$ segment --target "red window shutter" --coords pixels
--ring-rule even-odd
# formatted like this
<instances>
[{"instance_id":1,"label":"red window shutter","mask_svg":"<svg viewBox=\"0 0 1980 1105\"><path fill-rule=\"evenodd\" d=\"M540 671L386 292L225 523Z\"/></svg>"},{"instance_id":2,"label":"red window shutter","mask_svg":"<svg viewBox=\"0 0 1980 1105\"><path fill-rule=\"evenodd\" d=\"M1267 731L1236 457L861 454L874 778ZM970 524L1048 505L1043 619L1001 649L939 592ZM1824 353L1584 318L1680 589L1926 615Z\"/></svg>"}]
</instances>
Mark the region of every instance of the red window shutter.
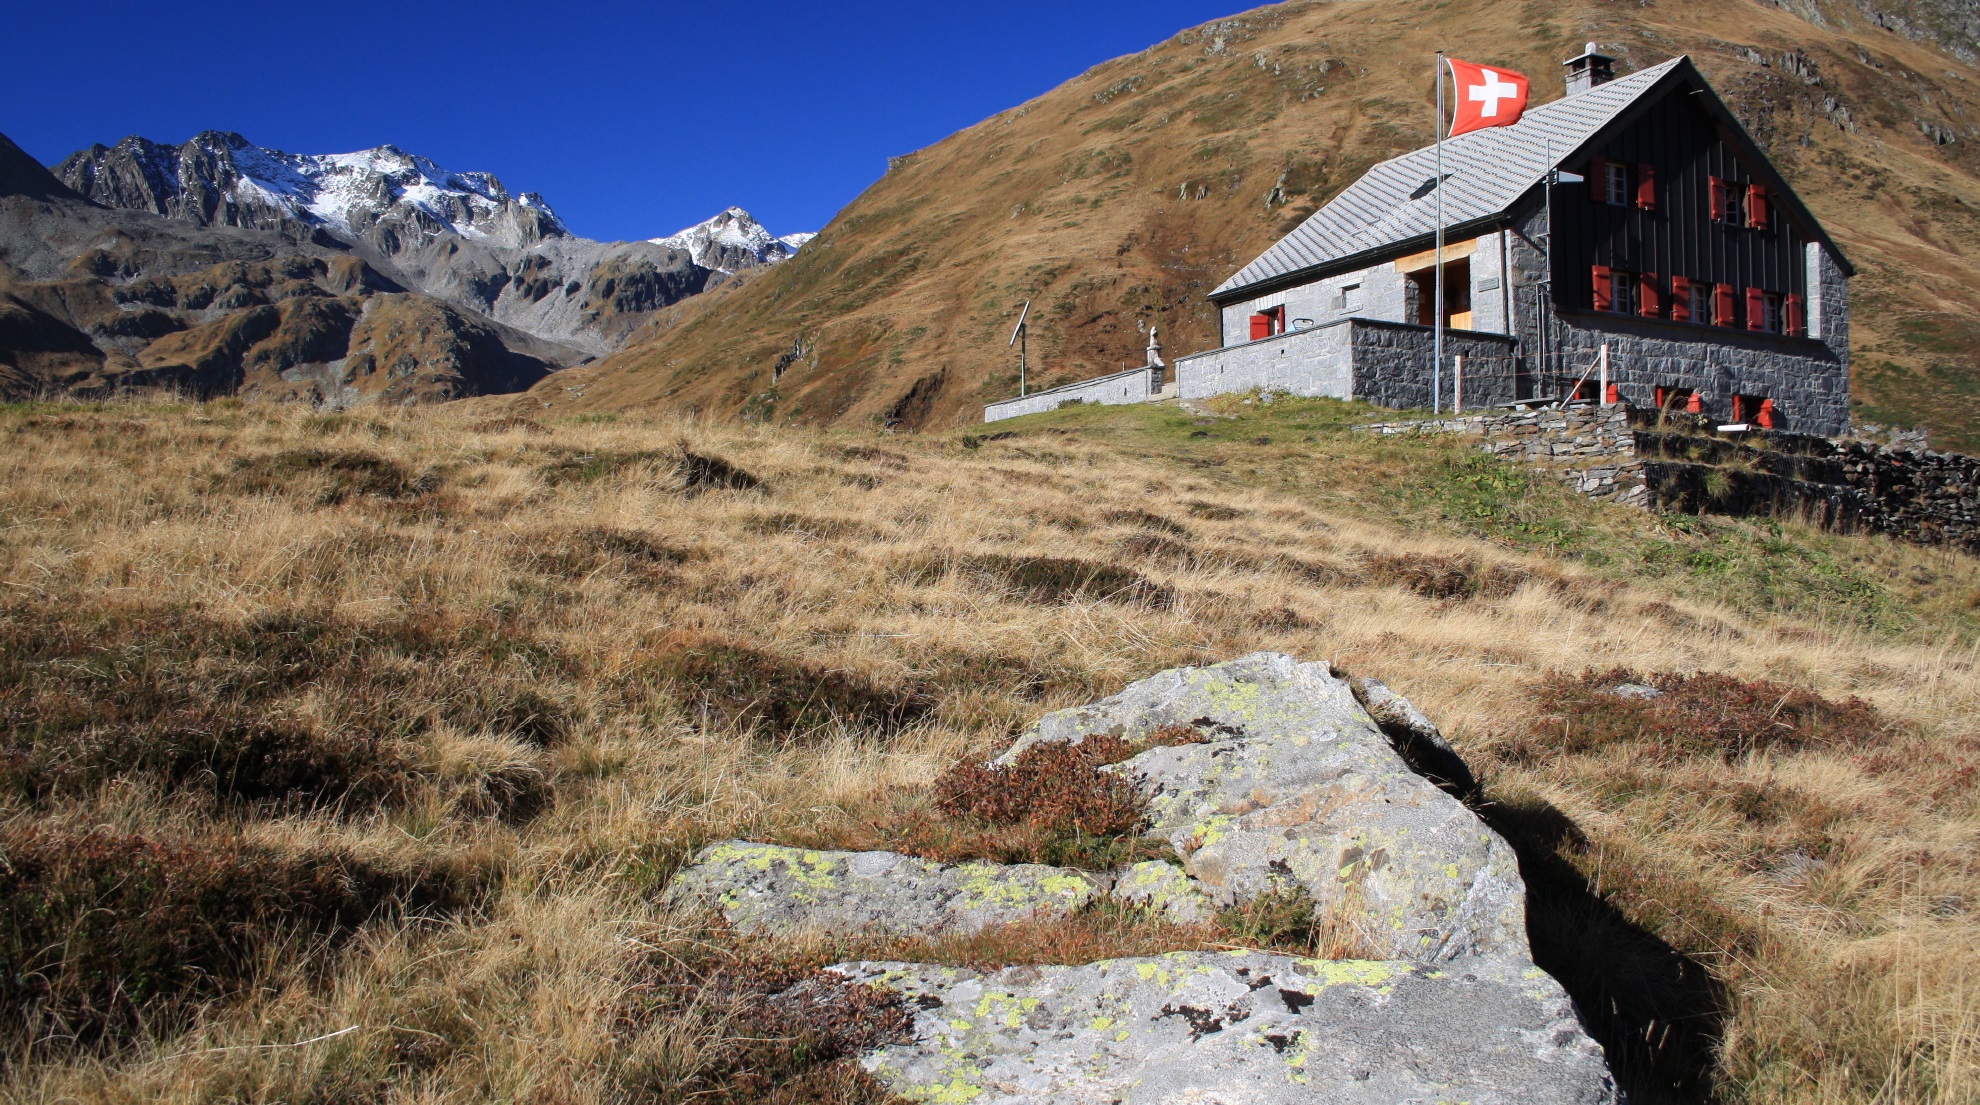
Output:
<instances>
[{"instance_id":1,"label":"red window shutter","mask_svg":"<svg viewBox=\"0 0 1980 1105\"><path fill-rule=\"evenodd\" d=\"M1709 178L1709 216L1711 220L1717 221L1722 220L1725 216L1727 192L1725 182L1720 178L1714 176Z\"/></svg>"},{"instance_id":2,"label":"red window shutter","mask_svg":"<svg viewBox=\"0 0 1980 1105\"><path fill-rule=\"evenodd\" d=\"M1587 180L1591 200L1598 203L1607 203L1607 173L1608 159L1600 157L1594 157L1590 159L1587 175Z\"/></svg>"},{"instance_id":3,"label":"red window shutter","mask_svg":"<svg viewBox=\"0 0 1980 1105\"><path fill-rule=\"evenodd\" d=\"M1702 413L1702 396L1694 390L1687 397L1684 409L1687 413L1696 414Z\"/></svg>"},{"instance_id":4,"label":"red window shutter","mask_svg":"<svg viewBox=\"0 0 1980 1105\"><path fill-rule=\"evenodd\" d=\"M1657 274L1645 272L1638 277L1638 312L1641 316L1654 318L1661 316L1657 278Z\"/></svg>"},{"instance_id":5,"label":"red window shutter","mask_svg":"<svg viewBox=\"0 0 1980 1105\"><path fill-rule=\"evenodd\" d=\"M1769 225L1768 195L1765 187L1759 184L1750 184L1747 190L1746 223L1747 228L1764 229Z\"/></svg>"},{"instance_id":6,"label":"red window shutter","mask_svg":"<svg viewBox=\"0 0 1980 1105\"><path fill-rule=\"evenodd\" d=\"M1268 314L1258 313L1250 316L1250 340L1260 340L1272 336L1272 319Z\"/></svg>"},{"instance_id":7,"label":"red window shutter","mask_svg":"<svg viewBox=\"0 0 1980 1105\"><path fill-rule=\"evenodd\" d=\"M1734 294L1732 286L1725 284L1714 285L1713 325L1732 326L1734 319Z\"/></svg>"},{"instance_id":8,"label":"red window shutter","mask_svg":"<svg viewBox=\"0 0 1980 1105\"><path fill-rule=\"evenodd\" d=\"M1636 175L1635 204L1641 210L1654 211L1656 207L1655 171L1652 165L1646 163L1636 165Z\"/></svg>"},{"instance_id":9,"label":"red window shutter","mask_svg":"<svg viewBox=\"0 0 1980 1105\"><path fill-rule=\"evenodd\" d=\"M1765 302L1763 290L1755 287L1747 287L1745 291L1746 328L1750 330L1760 330L1764 328L1765 316Z\"/></svg>"},{"instance_id":10,"label":"red window shutter","mask_svg":"<svg viewBox=\"0 0 1980 1105\"><path fill-rule=\"evenodd\" d=\"M1785 329L1788 334L1800 336L1805 334L1805 323L1802 297L1797 294L1789 294L1784 298Z\"/></svg>"},{"instance_id":11,"label":"red window shutter","mask_svg":"<svg viewBox=\"0 0 1980 1105\"><path fill-rule=\"evenodd\" d=\"M1670 307L1672 321L1691 321L1690 306L1690 279L1675 275L1670 282Z\"/></svg>"},{"instance_id":12,"label":"red window shutter","mask_svg":"<svg viewBox=\"0 0 1980 1105\"><path fill-rule=\"evenodd\" d=\"M1754 418L1755 423L1765 429L1773 429L1775 425L1775 409L1774 401L1770 398L1761 400Z\"/></svg>"},{"instance_id":13,"label":"red window shutter","mask_svg":"<svg viewBox=\"0 0 1980 1105\"><path fill-rule=\"evenodd\" d=\"M1597 311L1611 311L1613 307L1613 294L1612 275L1610 266L1596 265L1591 268L1592 278L1593 309Z\"/></svg>"}]
</instances>

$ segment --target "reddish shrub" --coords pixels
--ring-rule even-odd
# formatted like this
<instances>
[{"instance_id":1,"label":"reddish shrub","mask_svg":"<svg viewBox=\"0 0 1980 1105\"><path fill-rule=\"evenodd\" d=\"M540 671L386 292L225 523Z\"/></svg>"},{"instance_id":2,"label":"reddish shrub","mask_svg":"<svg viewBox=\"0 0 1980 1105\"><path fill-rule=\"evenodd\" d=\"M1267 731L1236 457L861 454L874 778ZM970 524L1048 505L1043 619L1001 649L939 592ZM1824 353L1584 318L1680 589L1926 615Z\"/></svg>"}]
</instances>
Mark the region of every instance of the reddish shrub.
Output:
<instances>
[{"instance_id":1,"label":"reddish shrub","mask_svg":"<svg viewBox=\"0 0 1980 1105\"><path fill-rule=\"evenodd\" d=\"M1669 755L1705 755L1731 759L1759 750L1864 745L1878 740L1890 730L1872 706L1854 696L1837 703L1808 690L1764 680L1744 681L1722 673L1644 674L1618 669L1605 672L1551 673L1537 682L1530 693L1544 712L1527 752L1580 754L1619 744L1646 746ZM1646 697L1618 695L1614 688L1627 683L1654 688L1659 694Z\"/></svg>"},{"instance_id":2,"label":"reddish shrub","mask_svg":"<svg viewBox=\"0 0 1980 1105\"><path fill-rule=\"evenodd\" d=\"M945 815L999 825L1026 825L1049 832L1109 836L1134 833L1145 818L1145 803L1133 786L1099 768L1131 757L1134 748L1115 736L1092 736L1078 744L1051 742L1032 745L1007 766L966 761L952 768L935 782L934 806Z\"/></svg>"}]
</instances>

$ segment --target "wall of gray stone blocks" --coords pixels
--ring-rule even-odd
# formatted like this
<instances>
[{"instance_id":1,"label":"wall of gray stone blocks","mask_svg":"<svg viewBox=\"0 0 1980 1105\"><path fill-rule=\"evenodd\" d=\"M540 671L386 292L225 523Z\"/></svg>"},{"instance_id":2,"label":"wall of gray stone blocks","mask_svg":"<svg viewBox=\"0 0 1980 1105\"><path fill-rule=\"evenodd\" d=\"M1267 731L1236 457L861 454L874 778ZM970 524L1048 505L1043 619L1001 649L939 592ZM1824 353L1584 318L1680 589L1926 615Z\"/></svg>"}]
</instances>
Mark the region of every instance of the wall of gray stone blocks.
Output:
<instances>
[{"instance_id":1,"label":"wall of gray stone blocks","mask_svg":"<svg viewBox=\"0 0 1980 1105\"><path fill-rule=\"evenodd\" d=\"M1351 398L1352 390L1350 346L1353 321L1342 321L1178 359L1174 364L1178 396L1187 399L1259 389L1310 397Z\"/></svg>"},{"instance_id":2,"label":"wall of gray stone blocks","mask_svg":"<svg viewBox=\"0 0 1980 1105\"><path fill-rule=\"evenodd\" d=\"M1431 369L1435 336L1429 327L1357 320L1352 326L1353 398L1397 409L1431 408L1434 392L1440 392L1440 407L1449 411L1455 399L1454 356L1464 356L1467 369L1463 400L1468 408L1514 400L1514 343L1509 337L1465 331L1445 332L1445 370L1440 381L1433 381Z\"/></svg>"},{"instance_id":3,"label":"wall of gray stone blocks","mask_svg":"<svg viewBox=\"0 0 1980 1105\"><path fill-rule=\"evenodd\" d=\"M986 405L983 421L990 422L1053 410L1068 402L1083 402L1112 405L1146 402L1156 394L1153 369L1142 367L1123 372L1066 385Z\"/></svg>"},{"instance_id":4,"label":"wall of gray stone blocks","mask_svg":"<svg viewBox=\"0 0 1980 1105\"><path fill-rule=\"evenodd\" d=\"M1808 262L1807 284L1808 298L1806 323L1809 335L1823 342L1847 369L1849 356L1849 325L1847 277L1836 257L1820 243L1807 244Z\"/></svg>"}]
</instances>

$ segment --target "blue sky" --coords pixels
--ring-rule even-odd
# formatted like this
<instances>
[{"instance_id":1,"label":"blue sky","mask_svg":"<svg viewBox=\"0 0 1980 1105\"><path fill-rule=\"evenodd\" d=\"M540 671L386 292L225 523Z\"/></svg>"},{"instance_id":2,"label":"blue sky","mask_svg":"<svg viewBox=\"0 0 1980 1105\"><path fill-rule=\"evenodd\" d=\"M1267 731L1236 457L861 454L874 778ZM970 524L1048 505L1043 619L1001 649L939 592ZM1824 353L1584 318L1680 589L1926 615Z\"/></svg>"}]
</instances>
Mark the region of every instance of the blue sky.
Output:
<instances>
[{"instance_id":1,"label":"blue sky","mask_svg":"<svg viewBox=\"0 0 1980 1105\"><path fill-rule=\"evenodd\" d=\"M235 130L264 146L304 153L344 152L390 142L456 171L491 170L511 189L541 191L578 234L601 238L652 237L700 220L735 202L748 208L777 233L816 229L884 171L886 157L913 150L1050 88L1103 60L1144 48L1190 26L1254 6L1246 0L1007 0L997 4L752 2L748 3L378 3L220 5L104 0L95 3L11 4L0 69L0 130L44 162L130 134L176 143L203 129Z\"/></svg>"}]
</instances>

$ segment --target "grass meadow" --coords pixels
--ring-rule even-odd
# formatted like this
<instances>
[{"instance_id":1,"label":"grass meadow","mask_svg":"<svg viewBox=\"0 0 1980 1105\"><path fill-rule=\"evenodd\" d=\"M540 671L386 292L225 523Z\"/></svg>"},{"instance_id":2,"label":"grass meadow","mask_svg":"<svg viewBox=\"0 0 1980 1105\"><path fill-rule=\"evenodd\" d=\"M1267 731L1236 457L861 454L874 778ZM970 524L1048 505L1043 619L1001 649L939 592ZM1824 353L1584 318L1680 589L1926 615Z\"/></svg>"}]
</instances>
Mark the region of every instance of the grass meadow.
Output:
<instances>
[{"instance_id":1,"label":"grass meadow","mask_svg":"<svg viewBox=\"0 0 1980 1105\"><path fill-rule=\"evenodd\" d=\"M876 1101L884 1097L845 1060L877 1021L770 1010L762 996L839 957L910 954L960 963L1051 962L1281 937L1260 919L1197 931L1111 913L944 942L838 937L745 941L659 904L669 876L700 844L733 837L864 848L928 818L945 770L1000 748L1038 713L1102 696L1163 668L1276 649L1388 682L1439 721L1482 784L1470 801L1520 850L1537 958L1569 987L1636 1102L1972 1102L1980 1092L1980 561L1770 520L1667 518L1580 501L1547 479L1437 441L1376 440L1344 429L1370 413L1334 403L1232 404L1209 416L1164 409L1068 411L965 434L879 435L606 416L572 420L490 404L338 415L234 404L23 405L0 414L0 1001L0 1100L26 1102ZM1019 855L1055 844L1033 825L923 846ZM1672 691L1640 707L1591 693L1627 673Z\"/></svg>"}]
</instances>

